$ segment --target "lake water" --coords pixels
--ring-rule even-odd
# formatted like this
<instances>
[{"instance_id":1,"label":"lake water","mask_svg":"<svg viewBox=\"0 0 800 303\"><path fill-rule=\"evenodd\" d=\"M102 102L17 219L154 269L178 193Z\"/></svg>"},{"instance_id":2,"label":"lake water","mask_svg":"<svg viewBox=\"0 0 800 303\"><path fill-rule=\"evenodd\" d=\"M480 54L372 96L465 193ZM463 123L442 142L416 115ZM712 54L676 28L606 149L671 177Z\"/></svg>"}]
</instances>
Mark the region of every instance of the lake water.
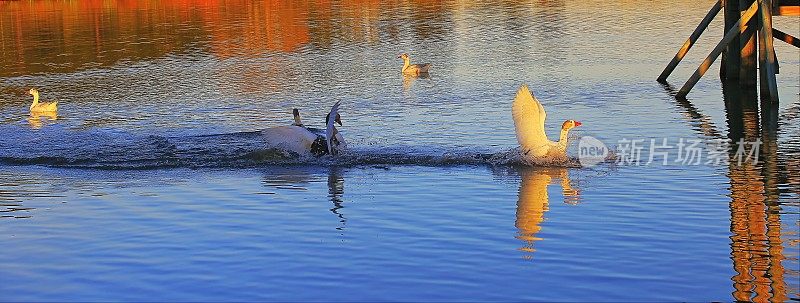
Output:
<instances>
[{"instance_id":1,"label":"lake water","mask_svg":"<svg viewBox=\"0 0 800 303\"><path fill-rule=\"evenodd\" d=\"M786 301L800 298L800 50L776 40L780 68L777 125L760 127L771 114L750 94L720 85L717 62L683 102L672 96L721 37L720 15L664 86L654 80L713 3L709 1L389 1L91 1L0 1L0 301L456 301ZM619 163L606 162L592 167L524 167L507 162L517 146L510 107L518 86L528 84L548 111L547 130L552 139L565 118L581 121L571 138L594 137L617 151ZM300 108L306 124L322 127L325 113L339 100L349 151L337 158L287 158L268 150L258 130L291 123L291 108ZM59 100L58 116L28 116L31 87L38 88L44 100ZM398 53L410 53L413 62L432 62L431 77L403 78ZM762 141L758 155L737 164L737 140ZM800 33L796 17L775 17L774 26L796 36ZM689 162L680 144L692 142L704 158ZM625 152L632 141L643 147L640 162ZM651 155L650 148L665 141L670 147Z\"/></svg>"}]
</instances>

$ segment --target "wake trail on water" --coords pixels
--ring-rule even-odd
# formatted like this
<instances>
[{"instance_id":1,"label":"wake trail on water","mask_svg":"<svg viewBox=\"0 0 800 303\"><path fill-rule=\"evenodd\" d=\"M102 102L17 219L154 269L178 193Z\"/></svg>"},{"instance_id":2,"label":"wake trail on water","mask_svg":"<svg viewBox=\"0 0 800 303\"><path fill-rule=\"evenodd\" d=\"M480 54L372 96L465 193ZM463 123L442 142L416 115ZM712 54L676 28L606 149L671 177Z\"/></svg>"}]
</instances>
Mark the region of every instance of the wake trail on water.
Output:
<instances>
[{"instance_id":1,"label":"wake trail on water","mask_svg":"<svg viewBox=\"0 0 800 303\"><path fill-rule=\"evenodd\" d=\"M171 136L153 135L139 135L102 131L64 131L56 132L8 132L0 140L0 165L40 165L54 167L90 168L101 169L150 169L173 168L243 168L276 165L319 165L323 166L394 165L448 166L463 165L526 165L517 149L495 152L467 148L455 149L432 147L382 146L352 147L336 157L329 156L317 157L298 154L271 147L259 131L208 135ZM578 160L565 163L550 163L549 166L580 167Z\"/></svg>"}]
</instances>

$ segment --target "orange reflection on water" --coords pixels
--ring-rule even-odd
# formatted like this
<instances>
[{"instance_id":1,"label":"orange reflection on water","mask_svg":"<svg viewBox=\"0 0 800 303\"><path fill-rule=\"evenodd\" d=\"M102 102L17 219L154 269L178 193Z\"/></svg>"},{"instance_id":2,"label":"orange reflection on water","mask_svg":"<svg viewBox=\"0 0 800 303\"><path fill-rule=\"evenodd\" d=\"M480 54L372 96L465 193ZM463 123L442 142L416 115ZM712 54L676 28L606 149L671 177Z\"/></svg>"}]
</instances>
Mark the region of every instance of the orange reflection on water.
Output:
<instances>
[{"instance_id":1,"label":"orange reflection on water","mask_svg":"<svg viewBox=\"0 0 800 303\"><path fill-rule=\"evenodd\" d=\"M737 142L740 138L747 142L761 141L759 162L741 161L736 154L738 144L731 145L728 175L730 179L731 243L731 256L736 274L732 278L734 291L731 293L736 301L768 302L787 302L792 292L786 284L787 279L787 271L783 264L786 259L784 253L783 230L777 196L776 173L764 171L777 165L775 137L760 118L756 95L726 88L726 106L731 142Z\"/></svg>"},{"instance_id":2,"label":"orange reflection on water","mask_svg":"<svg viewBox=\"0 0 800 303\"><path fill-rule=\"evenodd\" d=\"M93 0L63 2L42 0L38 1L0 1L0 68L0 77L59 72L69 72L94 67L111 66L121 61L137 61L157 58L176 53L209 53L220 58L261 56L273 52L294 52L310 45L326 49L338 41L350 44L354 42L377 43L384 32L391 39L397 39L403 23L398 20L407 18L411 20L414 34L422 38L445 34L441 24L448 8L439 1L417 0L407 3L394 1L350 0L335 2L328 0L305 1L277 0L256 1L236 0L113 1Z\"/></svg>"},{"instance_id":3,"label":"orange reflection on water","mask_svg":"<svg viewBox=\"0 0 800 303\"><path fill-rule=\"evenodd\" d=\"M42 128L44 124L43 119L50 121L57 121L57 114L54 112L45 112L43 113L31 113L27 120L31 128L38 129Z\"/></svg>"},{"instance_id":4,"label":"orange reflection on water","mask_svg":"<svg viewBox=\"0 0 800 303\"><path fill-rule=\"evenodd\" d=\"M561 187L565 203L572 204L576 204L579 197L579 191L571 186L571 182L566 168L523 168L520 172L521 182L520 182L516 214L515 226L518 230L518 234L517 239L525 241L526 245L519 250L528 253L534 253L533 243L542 239L536 236L542 229L541 225L544 220L544 213L549 210L549 197L547 189L549 185L558 183ZM523 257L530 260L533 256L529 254Z\"/></svg>"},{"instance_id":5,"label":"orange reflection on water","mask_svg":"<svg viewBox=\"0 0 800 303\"><path fill-rule=\"evenodd\" d=\"M210 35L210 44L211 52L219 57L246 56L260 55L266 50L289 52L294 51L310 41L308 22L309 11L311 4L304 1L268 1L262 2L240 1L205 0L206 4L213 7L223 7L227 9L206 9L200 11L200 19L205 29ZM228 20L239 20L231 25ZM199 0L183 0L187 2L193 2Z\"/></svg>"},{"instance_id":6,"label":"orange reflection on water","mask_svg":"<svg viewBox=\"0 0 800 303\"><path fill-rule=\"evenodd\" d=\"M776 108L763 102L759 108L758 95L753 91L741 90L736 83L723 85L725 112L729 130L726 138L717 130L708 116L704 115L688 100L676 100L679 106L700 135L730 142L728 176L730 180L731 244L731 257L736 274L732 277L733 287L732 295L736 301L783 302L800 296L800 291L795 284L787 284L787 281L798 281L798 270L790 266L797 263L798 252L798 233L781 221L781 214L786 211L781 208L778 184L799 184L797 167L791 157L784 159L778 156ZM760 141L759 156L756 162L736 156L740 139L747 143ZM674 94L674 89L668 85L664 88ZM785 174L778 172L779 168L786 170ZM787 268L784 263L791 264Z\"/></svg>"},{"instance_id":7,"label":"orange reflection on water","mask_svg":"<svg viewBox=\"0 0 800 303\"><path fill-rule=\"evenodd\" d=\"M138 60L161 57L167 54L186 52L196 48L219 57L262 55L266 52L292 52L312 42L312 27L319 43L330 45L333 36L350 36L360 40L363 33L371 32L367 27L376 26L378 14L375 8L382 4L373 0L350 0L334 6L329 0L307 1L276 0L255 2L244 0L109 1L100 0L70 1L0 1L0 66L11 67L8 71L0 71L0 77L47 72L71 72L82 68L113 65L121 60ZM347 21L335 23L332 13L344 15L335 17ZM373 31L372 38L377 39L377 31ZM344 29L353 32L341 33Z\"/></svg>"},{"instance_id":8,"label":"orange reflection on water","mask_svg":"<svg viewBox=\"0 0 800 303\"><path fill-rule=\"evenodd\" d=\"M166 1L160 9L152 9L159 2L151 1L112 1L91 0L70 2L52 1L0 1L0 36L2 41L16 41L12 44L3 43L0 47L0 66L15 66L17 75L46 72L68 72L87 67L111 65L123 59L136 59L157 57L184 48L196 33L189 35L175 35L182 23L191 21L193 17L178 10L168 8L167 5L180 5L180 2ZM0 76L10 76L6 72L0 71Z\"/></svg>"},{"instance_id":9,"label":"orange reflection on water","mask_svg":"<svg viewBox=\"0 0 800 303\"><path fill-rule=\"evenodd\" d=\"M731 182L731 223L732 257L736 274L732 279L734 283L733 297L738 301L781 302L787 300L784 279L784 272L781 262L784 258L782 253L781 228L778 214L769 211L765 200L765 187L758 170L754 168L750 164L738 165L732 162L729 175Z\"/></svg>"}]
</instances>

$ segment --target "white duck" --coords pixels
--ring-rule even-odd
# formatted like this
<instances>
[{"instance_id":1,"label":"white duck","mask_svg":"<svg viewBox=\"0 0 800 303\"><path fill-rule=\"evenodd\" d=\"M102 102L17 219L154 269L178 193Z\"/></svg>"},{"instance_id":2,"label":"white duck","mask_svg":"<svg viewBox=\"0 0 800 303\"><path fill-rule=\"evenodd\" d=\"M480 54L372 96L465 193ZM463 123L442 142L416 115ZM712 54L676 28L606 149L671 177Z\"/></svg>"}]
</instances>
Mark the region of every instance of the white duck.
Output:
<instances>
[{"instance_id":1,"label":"white duck","mask_svg":"<svg viewBox=\"0 0 800 303\"><path fill-rule=\"evenodd\" d=\"M57 107L58 101L50 102L39 102L39 93L37 89L31 88L28 93L35 97L30 107L30 113L52 113L57 112Z\"/></svg>"},{"instance_id":2,"label":"white duck","mask_svg":"<svg viewBox=\"0 0 800 303\"><path fill-rule=\"evenodd\" d=\"M402 70L401 70L404 75L413 76L417 76L424 75L428 73L431 65L430 63L418 64L411 64L409 55L406 53L402 53L397 58L403 59L404 63Z\"/></svg>"},{"instance_id":3,"label":"white duck","mask_svg":"<svg viewBox=\"0 0 800 303\"><path fill-rule=\"evenodd\" d=\"M581 125L580 122L573 120L566 120L562 125L559 141L555 142L549 140L546 135L544 128L546 113L542 105L531 93L527 85L523 85L518 91L512 106L512 114L515 126L517 139L521 147L521 151L524 161L531 163L545 163L566 162L568 159L566 153L568 137L568 132L573 128Z\"/></svg>"},{"instance_id":4,"label":"white duck","mask_svg":"<svg viewBox=\"0 0 800 303\"><path fill-rule=\"evenodd\" d=\"M295 118L295 124L288 126L282 126L274 127L262 130L261 132L270 146L297 153L303 155L311 155L319 157L326 154L337 155L342 149L346 148L346 144L342 135L335 127L335 123L342 125L338 112L339 102L337 102L331 109L329 113L326 117L326 128L324 134L320 134L318 130L304 127L300 121L299 115L299 111L293 111Z\"/></svg>"}]
</instances>

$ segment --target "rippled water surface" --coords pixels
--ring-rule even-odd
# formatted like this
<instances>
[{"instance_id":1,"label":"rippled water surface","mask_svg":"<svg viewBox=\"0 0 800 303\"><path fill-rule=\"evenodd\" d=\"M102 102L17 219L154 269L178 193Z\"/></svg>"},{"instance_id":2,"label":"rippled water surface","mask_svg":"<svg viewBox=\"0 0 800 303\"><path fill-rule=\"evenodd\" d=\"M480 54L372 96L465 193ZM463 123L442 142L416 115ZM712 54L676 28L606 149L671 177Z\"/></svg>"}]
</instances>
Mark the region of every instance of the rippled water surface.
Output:
<instances>
[{"instance_id":1,"label":"rippled water surface","mask_svg":"<svg viewBox=\"0 0 800 303\"><path fill-rule=\"evenodd\" d=\"M683 102L672 95L722 36L719 16L664 86L654 80L713 3L709 1L496 1L482 2L448 1L182 1L0 1L0 301L351 301L355 300L628 301L786 301L800 298L799 265L800 224L800 51L777 41L779 105L760 105L755 95L719 84L716 63ZM519 85L528 84L548 111L547 131L553 139L565 118L583 122L571 138L593 136L619 152L638 139L642 147L641 162L604 163L591 167L525 167L507 164L517 145L509 108ZM338 157L294 158L267 148L259 129L292 123L291 108L300 108L306 124L322 128L326 111L338 100L349 151ZM38 87L44 101L59 101L58 116L29 116L29 88ZM416 62L434 64L429 77L403 78L398 54L405 52ZM757 162L736 163L738 139L762 142ZM704 158L696 163L676 160L686 156L678 142L697 142ZM796 36L800 33L796 17L775 17L774 26ZM649 164L650 148L665 139L671 147Z\"/></svg>"}]
</instances>

